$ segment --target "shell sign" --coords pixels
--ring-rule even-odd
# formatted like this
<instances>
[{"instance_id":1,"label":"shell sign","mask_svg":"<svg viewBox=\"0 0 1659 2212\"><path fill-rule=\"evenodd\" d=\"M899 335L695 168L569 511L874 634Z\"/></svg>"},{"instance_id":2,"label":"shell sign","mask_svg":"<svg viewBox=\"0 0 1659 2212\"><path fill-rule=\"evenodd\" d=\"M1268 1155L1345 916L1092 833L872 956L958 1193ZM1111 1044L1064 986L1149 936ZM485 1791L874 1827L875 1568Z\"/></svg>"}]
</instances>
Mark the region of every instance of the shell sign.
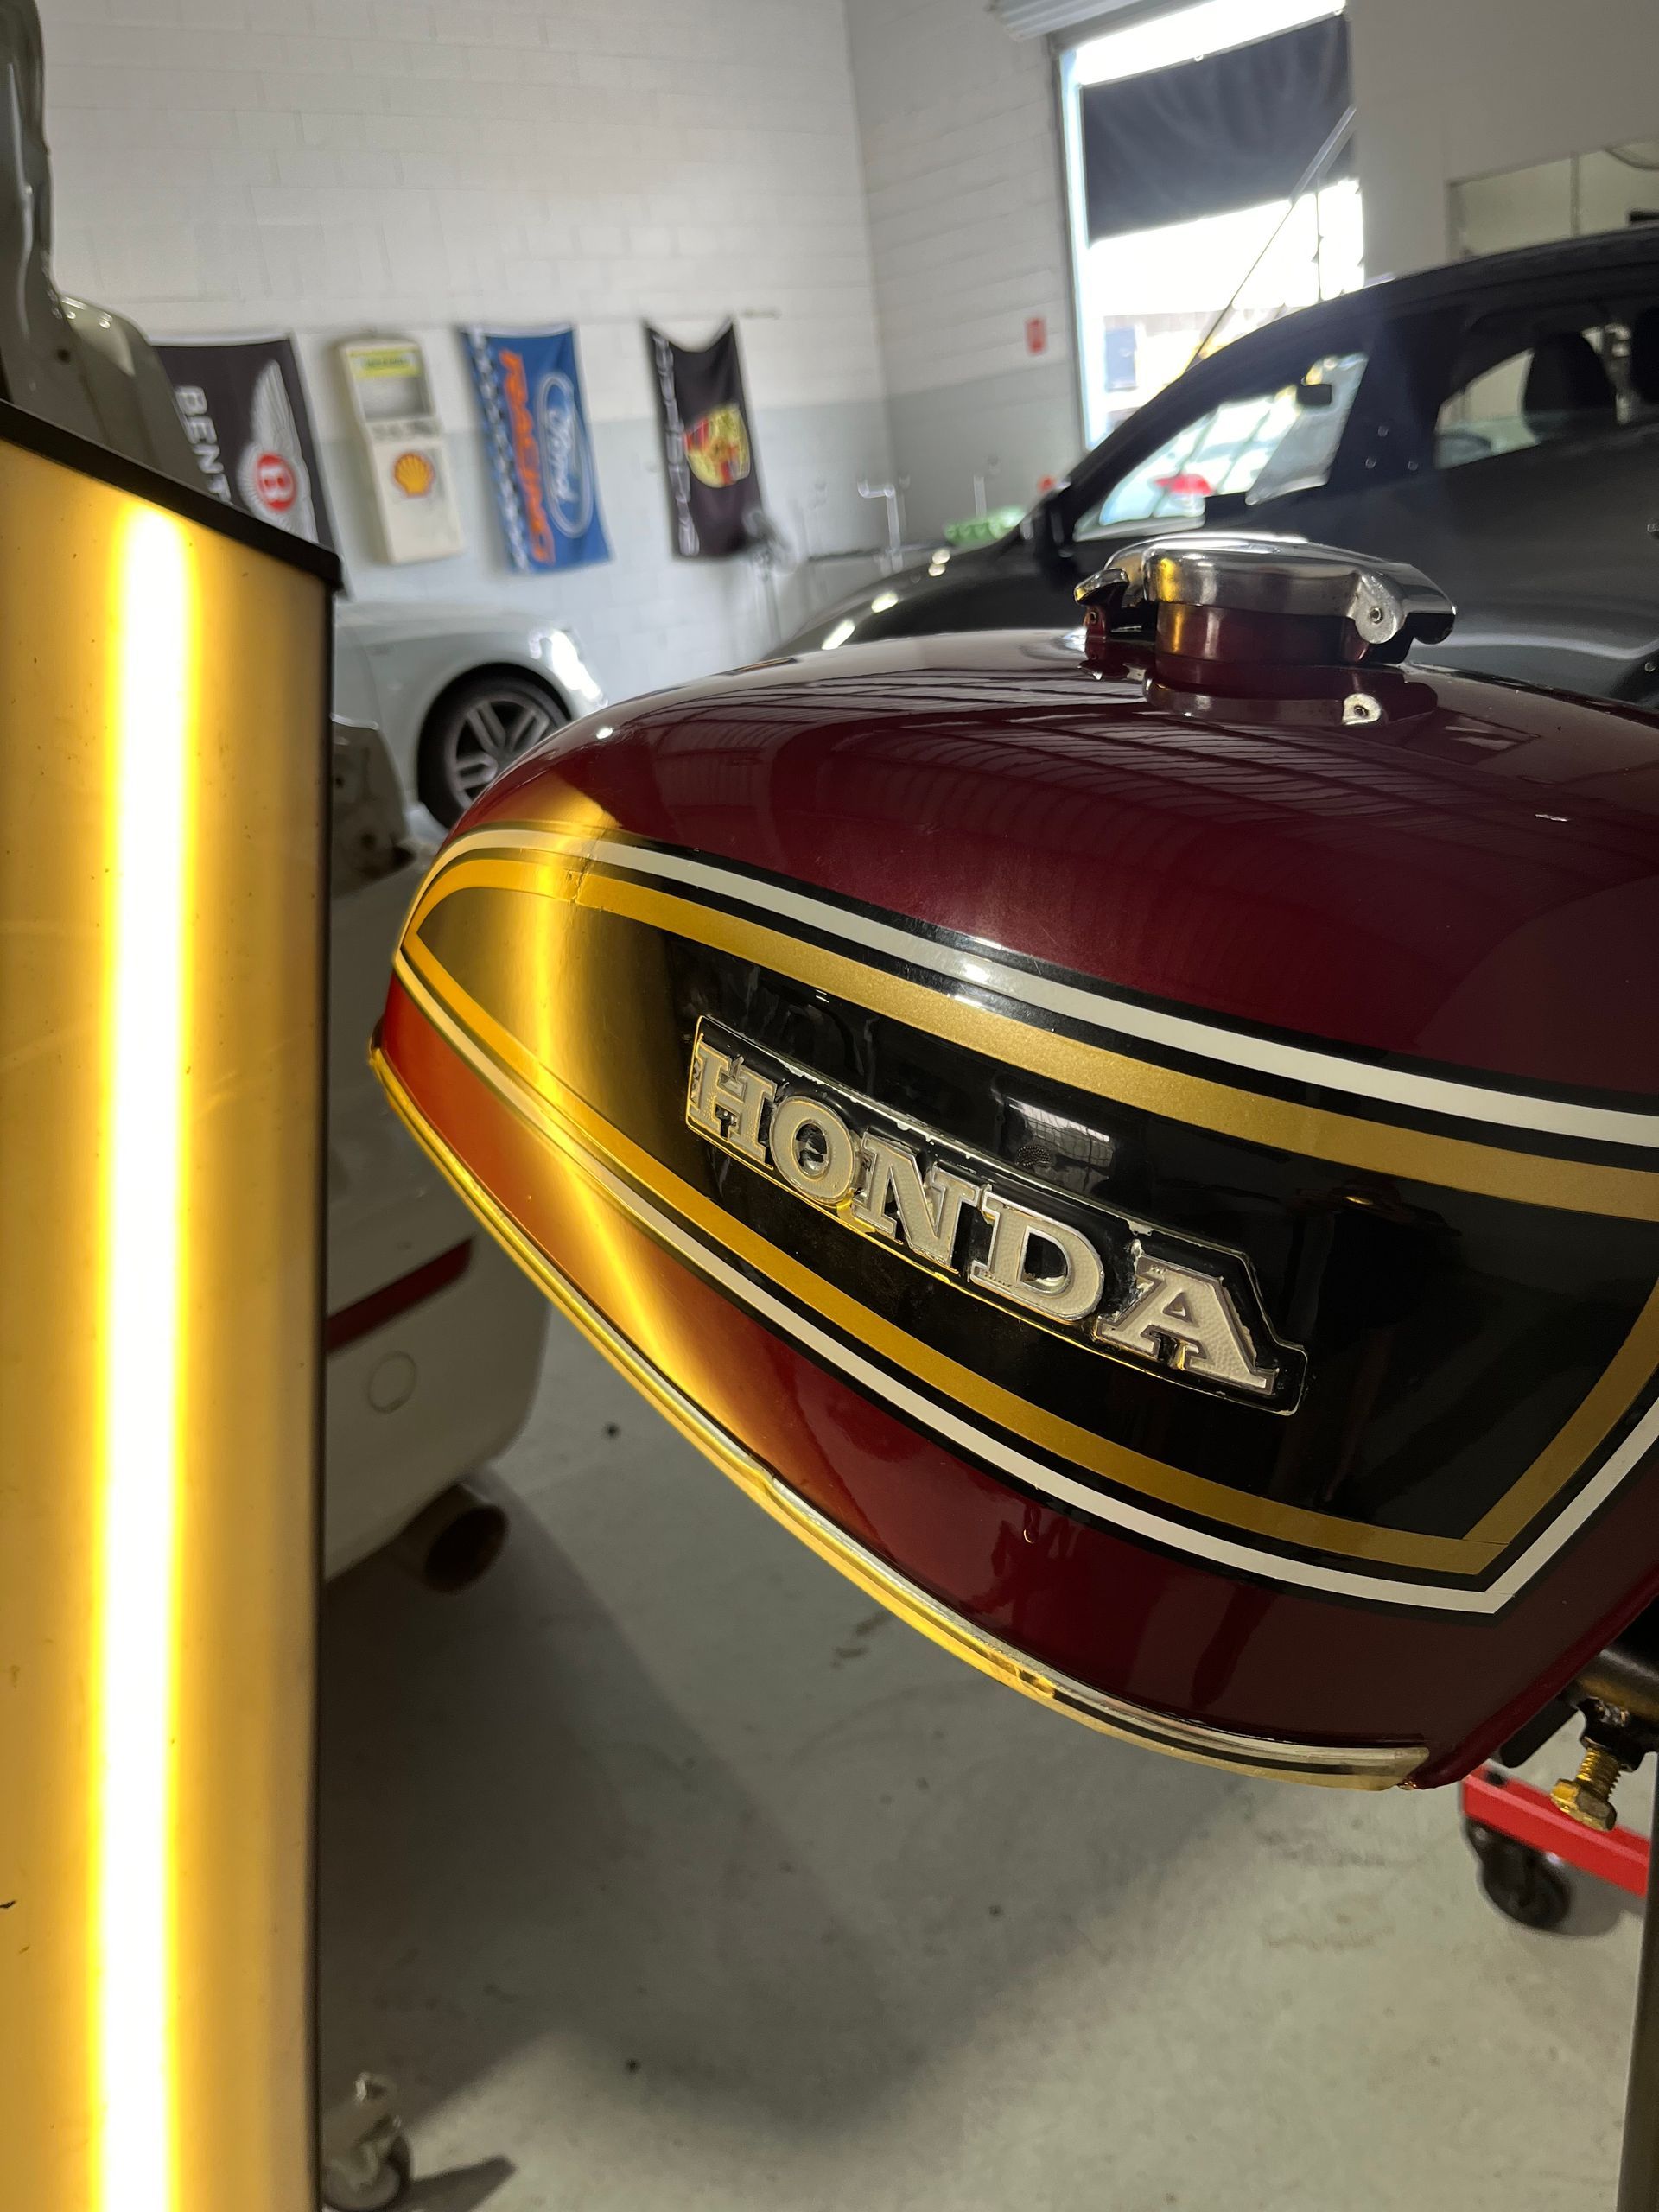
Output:
<instances>
[{"instance_id":1,"label":"shell sign","mask_svg":"<svg viewBox=\"0 0 1659 2212\"><path fill-rule=\"evenodd\" d=\"M435 467L428 455L417 450L409 449L399 454L392 464L391 474L392 481L399 492L412 499L429 495L437 480Z\"/></svg>"}]
</instances>

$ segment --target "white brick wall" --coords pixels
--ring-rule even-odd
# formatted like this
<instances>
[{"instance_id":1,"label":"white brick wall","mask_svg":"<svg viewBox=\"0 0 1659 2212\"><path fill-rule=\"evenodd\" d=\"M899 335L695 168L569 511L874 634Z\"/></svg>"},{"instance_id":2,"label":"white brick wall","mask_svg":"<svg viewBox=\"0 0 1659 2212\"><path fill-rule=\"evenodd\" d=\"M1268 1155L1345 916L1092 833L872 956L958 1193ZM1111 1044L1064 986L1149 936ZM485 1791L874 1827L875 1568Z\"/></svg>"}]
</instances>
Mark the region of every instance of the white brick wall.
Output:
<instances>
[{"instance_id":1,"label":"white brick wall","mask_svg":"<svg viewBox=\"0 0 1659 2212\"><path fill-rule=\"evenodd\" d=\"M653 414L641 318L695 341L738 311L766 494L788 529L815 505L824 541L869 535L853 486L887 462L865 206L844 19L833 0L41 0L61 285L124 310L156 335L298 332L354 582L366 597L419 592L575 607L602 678L617 691L721 664L759 644L759 597L746 564L673 564L660 483L648 503L635 483L600 482L618 558L609 569L527 583L507 572L478 482L467 488L475 528L461 561L402 571L378 568L345 448L343 408L327 341L365 329L412 330L424 338L460 467L478 473L475 412L451 328L458 321L576 322L593 417L640 428L634 470L652 467Z\"/></svg>"},{"instance_id":2,"label":"white brick wall","mask_svg":"<svg viewBox=\"0 0 1659 2212\"><path fill-rule=\"evenodd\" d=\"M984 475L991 504L1028 505L1043 477L1068 467L1080 447L1079 410L1073 380L1070 261L1061 179L1054 67L1045 41L1012 41L982 0L846 0L870 213L870 234L895 467L906 486L911 534L925 534L973 511L976 475ZM1046 350L1028 352L1026 324L1033 316L1046 322Z\"/></svg>"},{"instance_id":3,"label":"white brick wall","mask_svg":"<svg viewBox=\"0 0 1659 2212\"><path fill-rule=\"evenodd\" d=\"M1558 0L1464 0L1450 10L1440 0L1349 0L1354 92L1360 119L1356 142L1365 210L1367 264L1375 276L1444 261L1453 251L1448 219L1448 186L1452 181L1522 167L1632 140L1651 140L1655 129L1654 84L1659 67L1659 11L1651 0L1599 0L1591 10L1562 6Z\"/></svg>"},{"instance_id":4,"label":"white brick wall","mask_svg":"<svg viewBox=\"0 0 1659 2212\"><path fill-rule=\"evenodd\" d=\"M1027 317L1046 318L1050 362L1070 357L1071 289L1058 153L1053 68L1044 41L1012 41L980 0L848 0L855 79L870 203L870 228L888 391L898 393L925 391L1025 367Z\"/></svg>"}]
</instances>

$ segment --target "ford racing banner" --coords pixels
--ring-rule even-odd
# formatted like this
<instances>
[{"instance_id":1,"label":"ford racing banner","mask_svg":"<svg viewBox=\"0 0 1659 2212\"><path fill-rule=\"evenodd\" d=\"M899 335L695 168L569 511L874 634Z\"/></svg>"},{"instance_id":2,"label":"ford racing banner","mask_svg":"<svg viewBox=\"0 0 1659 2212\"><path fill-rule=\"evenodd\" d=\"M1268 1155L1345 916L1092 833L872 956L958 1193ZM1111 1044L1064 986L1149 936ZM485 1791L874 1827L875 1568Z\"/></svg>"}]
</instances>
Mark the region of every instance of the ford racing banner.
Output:
<instances>
[{"instance_id":1,"label":"ford racing banner","mask_svg":"<svg viewBox=\"0 0 1659 2212\"><path fill-rule=\"evenodd\" d=\"M162 343L156 346L207 489L214 497L286 531L332 549L334 545L313 433L294 349L286 336Z\"/></svg>"},{"instance_id":2,"label":"ford racing banner","mask_svg":"<svg viewBox=\"0 0 1659 2212\"><path fill-rule=\"evenodd\" d=\"M550 570L608 560L610 552L598 505L595 474L582 389L575 330L568 327L552 330L500 333L472 327L463 333L480 396L502 524L512 564L518 570Z\"/></svg>"},{"instance_id":3,"label":"ford racing banner","mask_svg":"<svg viewBox=\"0 0 1659 2212\"><path fill-rule=\"evenodd\" d=\"M647 326L664 432L676 551L685 557L723 556L751 548L749 517L759 514L762 505L735 326L728 322L708 347L685 348Z\"/></svg>"}]
</instances>

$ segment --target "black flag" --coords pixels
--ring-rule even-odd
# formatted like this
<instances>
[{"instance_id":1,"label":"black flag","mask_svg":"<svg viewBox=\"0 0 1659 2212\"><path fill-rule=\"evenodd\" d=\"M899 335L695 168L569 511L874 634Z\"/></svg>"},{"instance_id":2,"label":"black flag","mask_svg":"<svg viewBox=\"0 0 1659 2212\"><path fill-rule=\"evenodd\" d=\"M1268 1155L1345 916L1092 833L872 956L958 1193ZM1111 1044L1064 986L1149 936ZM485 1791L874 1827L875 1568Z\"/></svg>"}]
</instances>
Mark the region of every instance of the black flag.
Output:
<instances>
[{"instance_id":1,"label":"black flag","mask_svg":"<svg viewBox=\"0 0 1659 2212\"><path fill-rule=\"evenodd\" d=\"M705 349L685 349L647 325L663 424L676 552L685 557L714 557L746 550L753 543L748 518L760 513L761 500L735 326L729 322Z\"/></svg>"},{"instance_id":2,"label":"black flag","mask_svg":"<svg viewBox=\"0 0 1659 2212\"><path fill-rule=\"evenodd\" d=\"M294 349L286 337L161 344L156 346L207 489L226 503L297 536L331 548L334 543L312 429Z\"/></svg>"}]
</instances>

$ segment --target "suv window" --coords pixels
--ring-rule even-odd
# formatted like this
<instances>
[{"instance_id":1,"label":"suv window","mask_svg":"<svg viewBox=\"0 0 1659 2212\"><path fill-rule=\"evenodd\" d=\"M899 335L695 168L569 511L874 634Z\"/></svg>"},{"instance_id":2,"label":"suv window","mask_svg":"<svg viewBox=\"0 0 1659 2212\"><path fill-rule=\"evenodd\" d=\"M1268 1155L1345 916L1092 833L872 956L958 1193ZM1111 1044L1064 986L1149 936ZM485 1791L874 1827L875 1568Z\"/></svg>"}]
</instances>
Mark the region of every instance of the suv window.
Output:
<instances>
[{"instance_id":1,"label":"suv window","mask_svg":"<svg viewBox=\"0 0 1659 2212\"><path fill-rule=\"evenodd\" d=\"M1110 488L1098 506L1078 522L1073 536L1086 538L1142 521L1202 517L1207 499L1222 495L1242 496L1249 505L1324 485L1333 462L1365 365L1363 353L1321 357L1300 377L1255 392L1230 396L1182 427Z\"/></svg>"},{"instance_id":2,"label":"suv window","mask_svg":"<svg viewBox=\"0 0 1659 2212\"><path fill-rule=\"evenodd\" d=\"M1535 312L1524 321L1513 314L1478 323L1469 332L1435 425L1434 466L1445 471L1554 442L1599 435L1652 416L1646 395L1652 311L1624 319L1603 308L1580 308Z\"/></svg>"}]
</instances>

